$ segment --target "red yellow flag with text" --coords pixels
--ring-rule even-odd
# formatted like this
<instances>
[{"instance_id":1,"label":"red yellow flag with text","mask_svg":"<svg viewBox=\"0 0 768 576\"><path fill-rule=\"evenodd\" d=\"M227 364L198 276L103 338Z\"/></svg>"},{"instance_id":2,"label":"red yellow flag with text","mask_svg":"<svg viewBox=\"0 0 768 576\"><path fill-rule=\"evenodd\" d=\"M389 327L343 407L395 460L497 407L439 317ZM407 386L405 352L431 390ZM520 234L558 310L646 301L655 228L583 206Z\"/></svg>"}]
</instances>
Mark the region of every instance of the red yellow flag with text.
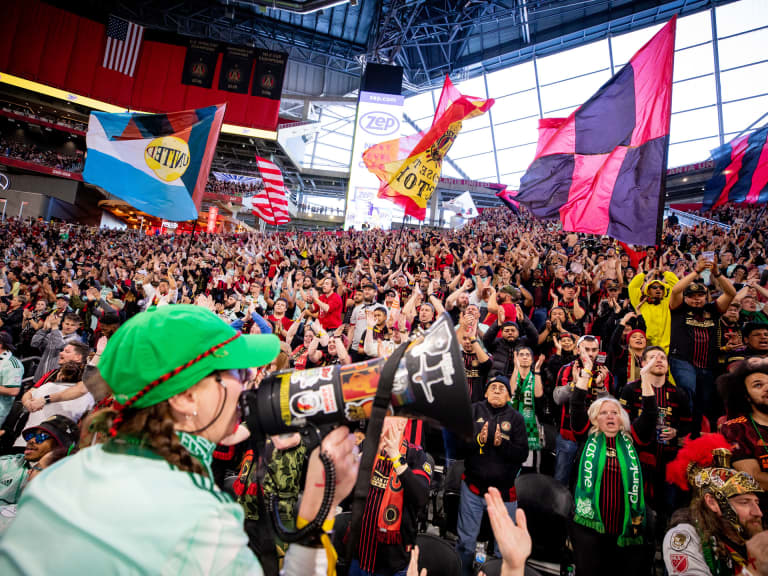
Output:
<instances>
[{"instance_id":1,"label":"red yellow flag with text","mask_svg":"<svg viewBox=\"0 0 768 576\"><path fill-rule=\"evenodd\" d=\"M386 198L404 208L405 214L421 220L425 220L427 204L439 182L443 160L461 129L463 121L485 113L493 105L494 100L462 95L446 76L440 99L430 129L414 135L377 144L363 152L363 160L369 170L380 179L379 198Z\"/></svg>"}]
</instances>

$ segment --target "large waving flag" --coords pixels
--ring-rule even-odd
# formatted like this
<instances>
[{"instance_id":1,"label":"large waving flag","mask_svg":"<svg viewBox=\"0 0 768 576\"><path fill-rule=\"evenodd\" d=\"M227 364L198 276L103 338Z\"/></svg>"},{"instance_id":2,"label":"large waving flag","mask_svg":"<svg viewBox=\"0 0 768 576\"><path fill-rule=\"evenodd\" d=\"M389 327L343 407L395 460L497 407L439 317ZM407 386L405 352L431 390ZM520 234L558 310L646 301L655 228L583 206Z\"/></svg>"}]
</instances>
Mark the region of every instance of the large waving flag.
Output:
<instances>
[{"instance_id":1,"label":"large waving flag","mask_svg":"<svg viewBox=\"0 0 768 576\"><path fill-rule=\"evenodd\" d=\"M261 157L256 156L258 169L264 183L264 190L252 197L243 199L243 204L251 209L254 215L271 225L277 225L286 223L290 221L290 215L288 211L288 203L282 174L277 165Z\"/></svg>"},{"instance_id":2,"label":"large waving flag","mask_svg":"<svg viewBox=\"0 0 768 576\"><path fill-rule=\"evenodd\" d=\"M519 214L519 204L516 199L518 192L517 190L512 190L507 187L503 190L499 191L496 195L504 204L516 214Z\"/></svg>"},{"instance_id":3,"label":"large waving flag","mask_svg":"<svg viewBox=\"0 0 768 576\"><path fill-rule=\"evenodd\" d=\"M431 126L428 130L408 137L387 141L373 146L364 152L363 159L368 169L380 179L379 198L386 198L403 207L406 215L422 220L426 218L426 206L440 179L442 162L462 127L462 121L484 113L493 105L494 100L461 95L447 76Z\"/></svg>"},{"instance_id":4,"label":"large waving flag","mask_svg":"<svg viewBox=\"0 0 768 576\"><path fill-rule=\"evenodd\" d=\"M479 214L471 195L469 191L465 191L465 192L451 200L443 203L443 209L449 211L453 211L459 216L466 219L471 219L477 217Z\"/></svg>"},{"instance_id":5,"label":"large waving flag","mask_svg":"<svg viewBox=\"0 0 768 576\"><path fill-rule=\"evenodd\" d=\"M652 246L656 241L670 120L676 17L673 17L623 68L585 103L565 119L545 119L540 122L538 143L535 159L524 176L516 199L539 218L560 218L564 230L608 235L628 243Z\"/></svg>"},{"instance_id":6,"label":"large waving flag","mask_svg":"<svg viewBox=\"0 0 768 576\"><path fill-rule=\"evenodd\" d=\"M749 134L743 135L711 152L715 163L712 177L707 185L703 200L703 209L708 210L729 202L736 203L763 203L768 201L768 125Z\"/></svg>"},{"instance_id":7,"label":"large waving flag","mask_svg":"<svg viewBox=\"0 0 768 576\"><path fill-rule=\"evenodd\" d=\"M142 211L162 219L173 221L184 221L196 219L209 172L225 111L225 104L200 109L164 114L147 114L91 112L86 140L87 155L83 178L87 182L100 187Z\"/></svg>"}]
</instances>

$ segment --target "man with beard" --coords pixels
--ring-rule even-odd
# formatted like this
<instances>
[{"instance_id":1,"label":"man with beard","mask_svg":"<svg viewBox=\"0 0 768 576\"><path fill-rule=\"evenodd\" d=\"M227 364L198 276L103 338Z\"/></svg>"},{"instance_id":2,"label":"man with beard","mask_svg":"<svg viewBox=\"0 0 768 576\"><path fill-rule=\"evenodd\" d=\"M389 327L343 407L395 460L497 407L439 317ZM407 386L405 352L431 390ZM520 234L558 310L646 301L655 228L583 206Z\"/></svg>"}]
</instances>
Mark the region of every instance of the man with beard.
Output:
<instances>
[{"instance_id":1,"label":"man with beard","mask_svg":"<svg viewBox=\"0 0 768 576\"><path fill-rule=\"evenodd\" d=\"M764 489L768 489L768 359L751 358L735 364L730 372L720 377L718 381L718 388L726 403L729 420L722 425L722 433L732 445L734 466L737 470L748 473L757 480Z\"/></svg>"},{"instance_id":2,"label":"man with beard","mask_svg":"<svg viewBox=\"0 0 768 576\"><path fill-rule=\"evenodd\" d=\"M647 444L636 443L644 480L646 501L663 519L660 524L665 526L666 520L673 509L674 503L665 488L665 476L666 465L674 459L681 441L689 432L691 420L688 398L684 390L671 384L668 379L668 363L667 356L661 347L647 347L641 354L641 367L651 364L648 377L656 398L657 412L656 433L655 440ZM642 397L641 380L627 383L622 392L620 402L628 412L632 422L638 417L642 408Z\"/></svg>"},{"instance_id":3,"label":"man with beard","mask_svg":"<svg viewBox=\"0 0 768 576\"><path fill-rule=\"evenodd\" d=\"M370 279L365 279L362 283L362 301L355 306L351 314L350 325L346 335L351 342L349 353L354 363L365 359L365 353L364 351L367 326L367 311L372 311L377 305L376 301L377 289Z\"/></svg>"},{"instance_id":4,"label":"man with beard","mask_svg":"<svg viewBox=\"0 0 768 576\"><path fill-rule=\"evenodd\" d=\"M667 271L662 274L655 270L646 275L642 273L635 275L629 283L628 290L631 304L635 310L642 315L646 326L646 335L649 345L660 346L668 353L669 349L671 324L671 317L669 305L670 291L678 283L678 278L674 273Z\"/></svg>"},{"instance_id":5,"label":"man with beard","mask_svg":"<svg viewBox=\"0 0 768 576\"><path fill-rule=\"evenodd\" d=\"M748 540L763 532L762 517L758 497L763 491L758 483L747 473L738 471L730 466L729 442L720 434L713 434L688 442L669 466L667 478L685 491L691 490L693 497L689 508L678 510L672 517L671 527L665 536L663 544L663 555L666 568L671 575L701 576L740 575L755 574L751 570L755 560L748 555Z\"/></svg>"},{"instance_id":6,"label":"man with beard","mask_svg":"<svg viewBox=\"0 0 768 576\"><path fill-rule=\"evenodd\" d=\"M343 307L341 298L335 289L334 280L328 276L321 283L322 294L318 294L316 290L312 290L311 300L313 304L312 311L319 312L319 320L324 330L331 332L337 329L342 323L342 311Z\"/></svg>"},{"instance_id":7,"label":"man with beard","mask_svg":"<svg viewBox=\"0 0 768 576\"><path fill-rule=\"evenodd\" d=\"M522 345L534 348L538 343L538 333L528 317L523 314L518 313L517 322L505 321L501 324L501 337L497 338L499 323L495 322L489 326L482 338L485 347L493 358L493 371L509 378L514 368L514 351L516 347Z\"/></svg>"},{"instance_id":8,"label":"man with beard","mask_svg":"<svg viewBox=\"0 0 768 576\"><path fill-rule=\"evenodd\" d=\"M739 354L743 346L742 336L739 331L741 325L739 316L741 308L741 304L735 300L730 303L727 310L721 317L719 322L718 341L719 349L718 366L721 370L727 366L732 360L729 359Z\"/></svg>"},{"instance_id":9,"label":"man with beard","mask_svg":"<svg viewBox=\"0 0 768 576\"><path fill-rule=\"evenodd\" d=\"M563 366L558 373L555 389L553 395L555 403L561 407L560 423L560 430L556 440L556 462L554 478L562 484L568 486L570 482L573 465L579 450L571 425L569 405L578 378L584 373L588 378L588 386L585 401L587 409L597 398L613 393L613 377L605 366L601 365L592 370L585 370L584 365L594 366L599 352L599 343L596 337L589 335L580 337L576 346L578 357L571 363Z\"/></svg>"},{"instance_id":10,"label":"man with beard","mask_svg":"<svg viewBox=\"0 0 768 576\"><path fill-rule=\"evenodd\" d=\"M720 272L715 260L699 259L694 271L681 279L672 289L669 302L671 313L671 330L669 356L670 370L676 384L687 391L692 405L693 419L692 437L697 437L701 428L702 417L706 415L713 430L721 413L715 391L715 369L718 357L718 344L717 333L720 316L726 311L736 293L730 281ZM711 301L707 287L698 281L705 270L710 270L712 282L723 291L715 301Z\"/></svg>"}]
</instances>

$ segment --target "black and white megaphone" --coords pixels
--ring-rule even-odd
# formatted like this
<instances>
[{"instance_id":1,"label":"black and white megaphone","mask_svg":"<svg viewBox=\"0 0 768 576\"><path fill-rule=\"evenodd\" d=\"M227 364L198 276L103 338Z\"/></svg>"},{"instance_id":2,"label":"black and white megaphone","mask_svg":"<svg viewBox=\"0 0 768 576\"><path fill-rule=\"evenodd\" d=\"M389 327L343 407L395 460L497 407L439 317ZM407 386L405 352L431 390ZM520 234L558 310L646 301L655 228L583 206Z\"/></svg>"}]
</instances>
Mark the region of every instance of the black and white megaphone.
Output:
<instances>
[{"instance_id":1,"label":"black and white megaphone","mask_svg":"<svg viewBox=\"0 0 768 576\"><path fill-rule=\"evenodd\" d=\"M309 425L320 428L354 422L370 418L375 395L385 378L391 377L390 409L393 414L425 420L448 429L461 436L469 438L473 431L470 400L460 350L452 321L447 314L442 314L422 336L409 343L403 353L384 359L376 359L355 364L326 366L299 371L285 371L269 375L257 389L244 394L244 418L250 430L260 436L280 434L301 429Z\"/></svg>"}]
</instances>

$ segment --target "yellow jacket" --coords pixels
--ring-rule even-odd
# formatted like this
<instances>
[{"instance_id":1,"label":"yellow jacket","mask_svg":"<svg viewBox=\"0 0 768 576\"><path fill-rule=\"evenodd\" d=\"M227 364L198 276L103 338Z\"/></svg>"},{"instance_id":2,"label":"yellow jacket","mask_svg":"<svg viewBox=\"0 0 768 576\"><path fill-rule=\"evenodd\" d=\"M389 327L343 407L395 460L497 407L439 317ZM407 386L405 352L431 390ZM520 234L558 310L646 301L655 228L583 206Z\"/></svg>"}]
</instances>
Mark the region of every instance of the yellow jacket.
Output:
<instances>
[{"instance_id":1,"label":"yellow jacket","mask_svg":"<svg viewBox=\"0 0 768 576\"><path fill-rule=\"evenodd\" d=\"M641 303L641 296L647 293L648 285L644 284L646 275L642 273L635 275L630 282L628 289L630 301L635 310L642 315L646 325L646 334L648 345L661 346L667 354L669 349L671 330L671 315L669 304L671 290L678 281L677 275L667 270L664 274L664 281L655 280L664 286L665 292L659 304L654 305L645 301Z\"/></svg>"}]
</instances>

